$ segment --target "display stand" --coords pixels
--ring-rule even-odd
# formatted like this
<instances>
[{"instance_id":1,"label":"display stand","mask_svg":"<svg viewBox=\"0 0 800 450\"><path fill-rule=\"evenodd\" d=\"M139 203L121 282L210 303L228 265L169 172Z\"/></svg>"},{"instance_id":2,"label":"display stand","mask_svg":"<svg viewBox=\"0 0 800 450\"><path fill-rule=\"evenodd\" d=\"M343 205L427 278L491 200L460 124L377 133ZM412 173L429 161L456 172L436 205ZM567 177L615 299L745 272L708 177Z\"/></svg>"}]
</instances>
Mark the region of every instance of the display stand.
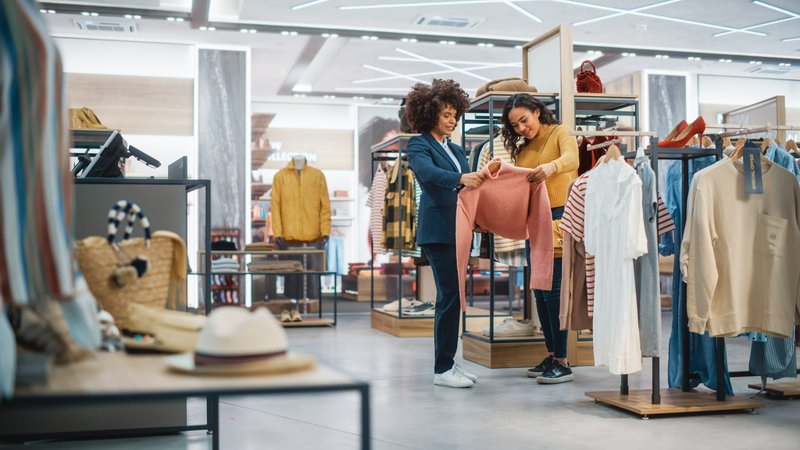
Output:
<instances>
[{"instance_id":1,"label":"display stand","mask_svg":"<svg viewBox=\"0 0 800 450\"><path fill-rule=\"evenodd\" d=\"M434 333L434 315L420 316L403 313L402 308L398 307L398 311L386 311L375 307L375 279L374 270L375 248L371 250L370 266L370 300L372 328L379 330L398 337L432 337ZM400 134L371 147L371 180L375 174L376 163L395 161L400 157L403 162L407 161L406 149L409 140L419 134ZM391 253L399 258L396 263L397 283L397 294L396 299L399 307L404 291L403 264L402 259L403 255L402 244L398 239L398 248L392 249ZM476 316L486 312L476 308L469 308ZM402 169L398 174L398 185L402 185ZM471 136L464 139L481 140L483 136ZM399 225L402 229L402 204L401 202L399 215L401 220ZM419 271L417 271L416 282L419 286ZM387 294L386 302L392 301Z\"/></svg>"},{"instance_id":2,"label":"display stand","mask_svg":"<svg viewBox=\"0 0 800 450\"><path fill-rule=\"evenodd\" d=\"M495 281L494 236L489 233L489 311L469 310L462 312L462 323L470 323L469 320L480 319L482 324L488 319L489 336L484 336L482 331L470 331L470 327L465 327L462 336L463 343L462 350L465 359L491 368L503 368L532 366L548 356L543 335L537 334L530 336L505 338L494 336L495 318L504 316L496 313L495 302ZM491 130L500 125L499 117L506 102L516 92L501 92L493 91L476 98L471 103L462 122L462 137L467 135L467 125L480 125L487 126L487 130ZM529 93L550 108L557 117L561 109L557 93ZM524 299L523 318L531 319L530 307L531 303L529 286L530 274L527 267L524 272ZM489 151L494 154L494 136L487 134L482 139L488 139ZM577 352L577 348L586 344L579 343L574 335L572 341L567 346Z\"/></svg>"},{"instance_id":3,"label":"display stand","mask_svg":"<svg viewBox=\"0 0 800 450\"><path fill-rule=\"evenodd\" d=\"M699 393L690 389L689 380L689 337L687 312L684 306L682 321L683 344L681 350L682 357L683 385L681 390L673 389L659 389L658 382L659 363L654 359L653 372L653 387L652 391L640 390L629 392L626 376L622 376L620 391L600 391L586 392L585 395L600 403L620 408L639 415L644 419L657 415L690 414L746 410L753 411L764 406L763 402L747 398L725 398L724 362L725 348L724 338L716 338L717 383L718 389L715 394ZM683 210L681 228L685 227L687 215L687 207L690 184L689 173L689 160L712 156L719 160L722 156L721 144L714 149L703 149L698 147L676 148L659 148L654 139L651 148L645 150L645 154L650 157L653 170L658 173L658 160L680 160L682 164L682 204ZM686 284L682 283L681 288L684 301L686 301ZM625 154L626 158L635 157L635 152Z\"/></svg>"},{"instance_id":4,"label":"display stand","mask_svg":"<svg viewBox=\"0 0 800 450\"><path fill-rule=\"evenodd\" d=\"M325 250L319 249L296 249L294 250L266 250L222 251L211 251L212 256L221 255L264 256L273 256L297 254L305 256L310 255L322 255L323 265L323 270L319 271L312 270L294 271L249 271L227 272L208 272L209 275L252 276L261 276L265 277L274 276L301 275L305 278L309 276L316 276L319 281L318 285L319 305L317 317L313 318L304 318L302 322L281 322L282 327L291 328L336 326L337 322L338 281L334 276L334 290L332 298L332 314L329 318L323 316L323 297L321 280L323 276L335 275L335 272L328 271L324 268L325 258ZM196 275L206 275L201 272Z\"/></svg>"},{"instance_id":5,"label":"display stand","mask_svg":"<svg viewBox=\"0 0 800 450\"><path fill-rule=\"evenodd\" d=\"M759 384L756 383L747 385L749 388L766 392L768 397L776 399L795 399L800 398L800 381L789 381L787 382L770 383L763 387Z\"/></svg>"}]
</instances>

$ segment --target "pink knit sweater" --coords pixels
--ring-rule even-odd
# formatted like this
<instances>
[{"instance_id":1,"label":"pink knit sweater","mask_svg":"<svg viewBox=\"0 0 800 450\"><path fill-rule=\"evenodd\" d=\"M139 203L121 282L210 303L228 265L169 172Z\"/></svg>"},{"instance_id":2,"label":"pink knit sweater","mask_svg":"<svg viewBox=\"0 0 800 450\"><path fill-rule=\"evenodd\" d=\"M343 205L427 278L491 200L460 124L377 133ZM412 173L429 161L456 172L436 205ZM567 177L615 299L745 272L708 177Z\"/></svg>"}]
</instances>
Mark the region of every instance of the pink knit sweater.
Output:
<instances>
[{"instance_id":1,"label":"pink knit sweater","mask_svg":"<svg viewBox=\"0 0 800 450\"><path fill-rule=\"evenodd\" d=\"M478 188L464 188L459 195L456 222L456 244L461 306L462 310L466 308L464 289L473 229L476 225L485 230L516 240L531 239L531 272L530 289L552 290L552 283L554 251L551 210L545 183L534 184L527 182L527 176L533 170L513 166L504 162L500 158L496 158L480 171L487 177ZM492 174L488 168L494 166L499 162L501 167Z\"/></svg>"}]
</instances>

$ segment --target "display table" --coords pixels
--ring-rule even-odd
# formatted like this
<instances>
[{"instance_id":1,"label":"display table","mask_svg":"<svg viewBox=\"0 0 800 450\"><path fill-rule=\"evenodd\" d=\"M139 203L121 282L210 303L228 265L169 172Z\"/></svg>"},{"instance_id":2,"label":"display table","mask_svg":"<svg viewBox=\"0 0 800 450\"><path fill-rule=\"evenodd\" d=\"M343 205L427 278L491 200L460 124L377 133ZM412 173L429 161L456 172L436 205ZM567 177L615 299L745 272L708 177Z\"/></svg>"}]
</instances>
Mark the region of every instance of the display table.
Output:
<instances>
[{"instance_id":1,"label":"display table","mask_svg":"<svg viewBox=\"0 0 800 450\"><path fill-rule=\"evenodd\" d=\"M54 367L47 384L17 388L13 398L0 404L0 408L14 405L78 404L129 401L139 401L143 399L206 397L208 401L207 424L192 425L176 430L147 430L152 432L165 431L180 431L206 429L212 434L212 449L220 449L218 404L220 396L288 394L352 391L358 391L361 397L361 449L370 449L369 384L324 366L308 371L279 375L223 376L199 376L179 374L168 370L163 356L130 356L123 353L98 353L84 361L71 365ZM130 434L132 430L120 430L121 433Z\"/></svg>"}]
</instances>

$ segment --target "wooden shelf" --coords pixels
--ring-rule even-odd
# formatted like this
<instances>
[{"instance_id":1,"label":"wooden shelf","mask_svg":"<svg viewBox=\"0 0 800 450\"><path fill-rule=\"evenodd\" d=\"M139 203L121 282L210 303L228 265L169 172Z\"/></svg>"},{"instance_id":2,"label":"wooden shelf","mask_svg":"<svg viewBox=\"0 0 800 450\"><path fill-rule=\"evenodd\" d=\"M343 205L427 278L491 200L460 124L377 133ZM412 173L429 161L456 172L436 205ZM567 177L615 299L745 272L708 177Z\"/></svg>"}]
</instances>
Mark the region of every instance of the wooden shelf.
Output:
<instances>
[{"instance_id":1,"label":"wooden shelf","mask_svg":"<svg viewBox=\"0 0 800 450\"><path fill-rule=\"evenodd\" d=\"M256 199L267 192L272 186L271 184L261 183L251 183L251 198Z\"/></svg>"},{"instance_id":2,"label":"wooden shelf","mask_svg":"<svg viewBox=\"0 0 800 450\"><path fill-rule=\"evenodd\" d=\"M800 381L788 381L790 382L768 383L764 389L768 396L777 399L783 399L800 398ZM761 385L756 383L747 385L750 389L761 390Z\"/></svg>"},{"instance_id":3,"label":"wooden shelf","mask_svg":"<svg viewBox=\"0 0 800 450\"><path fill-rule=\"evenodd\" d=\"M702 393L694 391L684 392L679 389L661 389L661 403L655 405L651 403L651 390L631 390L629 395L623 395L616 391L605 391L585 392L586 396L591 398L596 402L622 409L647 418L658 415L690 414L754 410L765 407L763 402L742 396L728 396L725 401L717 401L715 393Z\"/></svg>"}]
</instances>

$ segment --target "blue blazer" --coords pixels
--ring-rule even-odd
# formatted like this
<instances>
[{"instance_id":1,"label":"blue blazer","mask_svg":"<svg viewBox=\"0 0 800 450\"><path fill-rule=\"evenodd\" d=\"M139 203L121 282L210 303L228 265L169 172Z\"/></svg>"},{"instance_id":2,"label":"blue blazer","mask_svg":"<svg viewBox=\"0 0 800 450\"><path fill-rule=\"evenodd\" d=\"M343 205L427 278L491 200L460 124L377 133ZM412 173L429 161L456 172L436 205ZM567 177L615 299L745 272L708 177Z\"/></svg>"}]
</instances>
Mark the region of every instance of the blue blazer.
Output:
<instances>
[{"instance_id":1,"label":"blue blazer","mask_svg":"<svg viewBox=\"0 0 800 450\"><path fill-rule=\"evenodd\" d=\"M408 162L417 180L417 186L422 188L421 199L418 208L418 225L416 239L417 245L432 244L448 244L455 245L455 224L459 182L462 175L469 172L469 166L463 148L450 142L447 143L460 165L461 171L457 170L452 159L437 140L429 132L412 138L408 142L407 148Z\"/></svg>"}]
</instances>

